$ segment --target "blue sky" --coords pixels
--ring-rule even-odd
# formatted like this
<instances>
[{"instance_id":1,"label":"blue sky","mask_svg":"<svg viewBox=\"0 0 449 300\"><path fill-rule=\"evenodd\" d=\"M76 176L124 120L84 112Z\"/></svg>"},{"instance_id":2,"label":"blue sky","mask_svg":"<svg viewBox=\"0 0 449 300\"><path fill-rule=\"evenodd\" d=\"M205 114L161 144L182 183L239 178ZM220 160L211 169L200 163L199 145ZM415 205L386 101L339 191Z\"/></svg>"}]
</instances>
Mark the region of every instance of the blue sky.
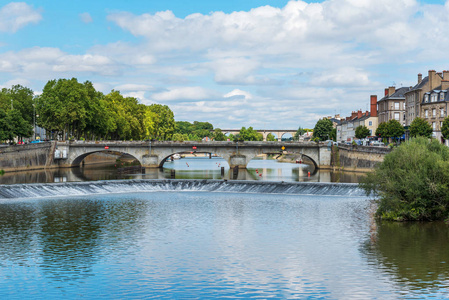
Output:
<instances>
[{"instance_id":1,"label":"blue sky","mask_svg":"<svg viewBox=\"0 0 449 300\"><path fill-rule=\"evenodd\" d=\"M414 86L418 72L426 74L429 69L440 71L449 69L447 50L449 46L449 3L441 0L337 0L315 1L256 0L200 1L111 1L70 1L36 0L22 2L0 1L0 87L9 87L14 84L21 84L31 88L38 94L49 79L75 77L82 81L91 80L99 91L107 93L114 89L148 104L155 103L168 104L174 112L176 120L208 121L221 128L239 128L243 126L259 128L283 128L312 127L319 118L337 113L347 116L354 110L367 108L370 95L375 94L381 97L385 86Z\"/></svg>"}]
</instances>

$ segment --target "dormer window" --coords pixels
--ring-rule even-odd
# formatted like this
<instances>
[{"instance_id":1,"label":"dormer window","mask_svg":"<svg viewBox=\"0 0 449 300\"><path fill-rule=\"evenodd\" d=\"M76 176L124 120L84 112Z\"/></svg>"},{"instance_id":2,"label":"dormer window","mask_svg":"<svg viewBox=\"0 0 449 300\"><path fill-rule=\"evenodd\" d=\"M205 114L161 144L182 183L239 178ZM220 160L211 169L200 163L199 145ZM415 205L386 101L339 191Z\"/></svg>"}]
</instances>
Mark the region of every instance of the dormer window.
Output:
<instances>
[{"instance_id":1,"label":"dormer window","mask_svg":"<svg viewBox=\"0 0 449 300\"><path fill-rule=\"evenodd\" d=\"M443 92L441 92L440 95L440 101L444 101L444 97L445 93Z\"/></svg>"},{"instance_id":2,"label":"dormer window","mask_svg":"<svg viewBox=\"0 0 449 300\"><path fill-rule=\"evenodd\" d=\"M429 100L429 95L426 94L425 97L425 102L427 103Z\"/></svg>"}]
</instances>

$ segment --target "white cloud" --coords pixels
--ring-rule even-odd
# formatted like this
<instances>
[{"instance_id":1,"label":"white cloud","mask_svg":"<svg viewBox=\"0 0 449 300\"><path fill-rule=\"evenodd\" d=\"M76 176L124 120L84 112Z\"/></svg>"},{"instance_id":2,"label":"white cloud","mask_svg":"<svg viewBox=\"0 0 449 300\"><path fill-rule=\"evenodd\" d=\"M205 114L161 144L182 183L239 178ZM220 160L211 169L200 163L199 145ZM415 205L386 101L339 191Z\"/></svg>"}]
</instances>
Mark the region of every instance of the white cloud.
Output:
<instances>
[{"instance_id":1,"label":"white cloud","mask_svg":"<svg viewBox=\"0 0 449 300\"><path fill-rule=\"evenodd\" d=\"M229 98L237 96L244 97L242 98L248 100L253 98L253 95L252 97L251 93L238 89L236 89L224 95L224 98Z\"/></svg>"},{"instance_id":2,"label":"white cloud","mask_svg":"<svg viewBox=\"0 0 449 300\"><path fill-rule=\"evenodd\" d=\"M181 87L177 88L173 88L167 91L152 94L151 98L157 101L165 102L166 101L194 100L205 100L210 98L214 96L214 93L201 87Z\"/></svg>"},{"instance_id":3,"label":"white cloud","mask_svg":"<svg viewBox=\"0 0 449 300\"><path fill-rule=\"evenodd\" d=\"M0 8L0 32L8 32L13 33L29 24L35 24L39 22L42 18L40 12L29 5L23 2L12 2Z\"/></svg>"},{"instance_id":4,"label":"white cloud","mask_svg":"<svg viewBox=\"0 0 449 300\"><path fill-rule=\"evenodd\" d=\"M223 127L255 126L284 127L312 126L318 118L335 113L347 114L353 110L365 108L371 94L381 94L384 87L395 81L407 86L416 83L416 73L426 73L428 69L447 70L447 49L449 45L449 1L444 5L424 5L415 0L326 0L319 3L308 3L301 1L290 1L282 8L265 6L246 11L227 13L193 14L181 19L169 11L138 15L127 12L110 13L108 17L109 21L130 34L126 41L110 40L108 44L96 45L84 52L71 53L63 48L38 47L0 53L0 78L4 83L12 78L22 78L32 83L59 77L83 77L93 81L98 89L106 93L114 88L145 103L168 103L175 113L177 119L206 120ZM38 19L24 23L0 20L0 31L13 32L23 25L40 21L40 15L28 5L20 4L38 14ZM90 15L86 13L79 16L89 22Z\"/></svg>"},{"instance_id":5,"label":"white cloud","mask_svg":"<svg viewBox=\"0 0 449 300\"><path fill-rule=\"evenodd\" d=\"M88 12L84 12L84 13L79 14L79 16L82 22L87 24L93 22L93 20L91 16Z\"/></svg>"}]
</instances>

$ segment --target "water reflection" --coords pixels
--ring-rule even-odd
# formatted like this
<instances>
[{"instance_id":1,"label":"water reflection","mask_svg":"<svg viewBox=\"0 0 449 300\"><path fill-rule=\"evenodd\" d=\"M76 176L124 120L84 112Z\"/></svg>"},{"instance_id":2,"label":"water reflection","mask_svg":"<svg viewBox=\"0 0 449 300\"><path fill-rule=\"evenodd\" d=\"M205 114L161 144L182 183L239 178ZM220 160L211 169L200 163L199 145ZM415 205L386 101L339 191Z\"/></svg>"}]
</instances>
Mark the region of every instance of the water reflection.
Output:
<instances>
[{"instance_id":1,"label":"water reflection","mask_svg":"<svg viewBox=\"0 0 449 300\"><path fill-rule=\"evenodd\" d=\"M297 182L299 181L322 182L340 182L357 183L364 174L352 172L345 173L328 170L315 170L312 166L305 164L283 163L277 161L273 159L254 159L248 165L248 169L244 170L240 170L234 175L227 162L221 158L214 158L210 159L205 158L185 158L171 162L166 162L163 169L143 169L134 167L118 170L114 164L102 164L88 165L79 168L18 172L14 172L6 173L0 177L0 184L42 183L88 181L124 179L169 179L172 175L171 170L175 170L175 179L223 179L275 181ZM222 176L222 167L224 172Z\"/></svg>"},{"instance_id":2,"label":"water reflection","mask_svg":"<svg viewBox=\"0 0 449 300\"><path fill-rule=\"evenodd\" d=\"M418 290L424 293L430 293L432 290L449 289L449 253L448 249L449 241L449 226L441 222L415 223L378 222L376 234L366 244L364 250L370 262L380 270L405 289Z\"/></svg>"}]
</instances>

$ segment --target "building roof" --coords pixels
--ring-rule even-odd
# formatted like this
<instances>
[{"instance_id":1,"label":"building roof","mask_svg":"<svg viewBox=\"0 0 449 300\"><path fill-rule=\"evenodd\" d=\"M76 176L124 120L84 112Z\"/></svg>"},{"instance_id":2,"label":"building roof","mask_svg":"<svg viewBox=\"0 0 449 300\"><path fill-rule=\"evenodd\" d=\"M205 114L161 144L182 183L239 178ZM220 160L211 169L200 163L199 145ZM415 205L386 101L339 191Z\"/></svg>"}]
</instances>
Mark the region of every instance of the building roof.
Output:
<instances>
[{"instance_id":1,"label":"building roof","mask_svg":"<svg viewBox=\"0 0 449 300\"><path fill-rule=\"evenodd\" d=\"M426 85L429 80L428 76L425 76L427 77L423 78L421 82L417 84L408 91L407 92L413 91L421 89Z\"/></svg>"},{"instance_id":2,"label":"building roof","mask_svg":"<svg viewBox=\"0 0 449 300\"><path fill-rule=\"evenodd\" d=\"M341 120L339 124L337 125L340 125L354 122L359 121L363 121L371 117L371 113L369 111L367 116L365 113L361 118L355 117L354 119L348 120Z\"/></svg>"},{"instance_id":3,"label":"building roof","mask_svg":"<svg viewBox=\"0 0 449 300\"><path fill-rule=\"evenodd\" d=\"M449 88L445 90L441 90L441 85L440 85L433 90L428 92L423 95L422 103L423 105L435 103L440 102L449 102ZM445 96L443 100L441 100L439 96L437 99L437 101L431 102L430 103L430 98L428 102L424 102L425 100L425 95L430 95L435 93L439 94L443 92L444 94L445 92Z\"/></svg>"},{"instance_id":4,"label":"building roof","mask_svg":"<svg viewBox=\"0 0 449 300\"><path fill-rule=\"evenodd\" d=\"M411 90L410 89L409 87L402 87L398 89L396 89L396 90L392 95L388 95L379 100L378 102L383 101L389 100L390 99L394 99L405 100L405 93Z\"/></svg>"}]
</instances>

